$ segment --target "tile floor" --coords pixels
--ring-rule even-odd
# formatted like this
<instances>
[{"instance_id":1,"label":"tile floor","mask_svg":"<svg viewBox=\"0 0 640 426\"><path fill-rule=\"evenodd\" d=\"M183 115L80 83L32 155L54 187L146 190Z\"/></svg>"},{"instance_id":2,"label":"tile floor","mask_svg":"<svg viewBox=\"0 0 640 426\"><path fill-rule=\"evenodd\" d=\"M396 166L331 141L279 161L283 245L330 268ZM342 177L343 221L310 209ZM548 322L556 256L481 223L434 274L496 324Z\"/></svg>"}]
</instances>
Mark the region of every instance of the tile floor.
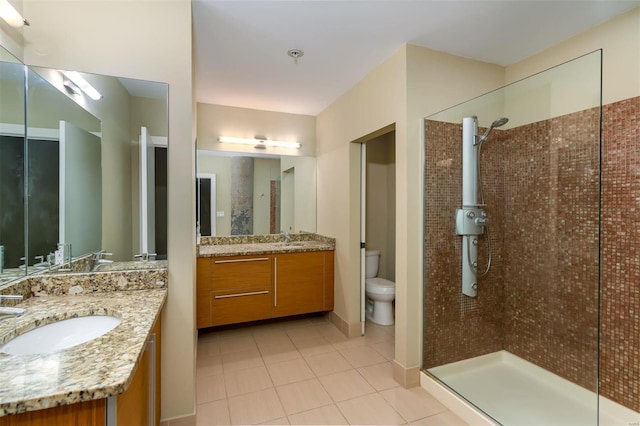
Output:
<instances>
[{"instance_id":1,"label":"tile floor","mask_svg":"<svg viewBox=\"0 0 640 426\"><path fill-rule=\"evenodd\" d=\"M304 424L327 425L339 424L428 425L466 425L461 420L420 387L405 390L392 379L392 361L394 353L394 328L367 323L367 336L348 339L323 317L306 317L203 333L199 335L197 362L197 405L195 425L261 424ZM168 426L194 425L193 419L179 421L162 422Z\"/></svg>"}]
</instances>

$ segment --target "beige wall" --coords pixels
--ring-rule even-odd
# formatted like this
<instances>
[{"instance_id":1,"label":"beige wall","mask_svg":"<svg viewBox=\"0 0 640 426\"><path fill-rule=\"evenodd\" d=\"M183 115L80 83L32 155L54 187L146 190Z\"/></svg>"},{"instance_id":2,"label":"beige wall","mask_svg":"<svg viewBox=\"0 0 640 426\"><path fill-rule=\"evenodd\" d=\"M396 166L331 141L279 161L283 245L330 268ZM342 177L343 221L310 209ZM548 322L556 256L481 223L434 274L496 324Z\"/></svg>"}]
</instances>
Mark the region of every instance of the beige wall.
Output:
<instances>
[{"instance_id":1,"label":"beige wall","mask_svg":"<svg viewBox=\"0 0 640 426\"><path fill-rule=\"evenodd\" d=\"M197 137L198 149L280 155L315 156L315 117L311 116L217 105L197 103ZM302 143L301 149L271 148L264 150L257 150L250 146L223 144L216 140L221 136L247 138L253 138L259 136L272 140L295 141Z\"/></svg>"},{"instance_id":2,"label":"beige wall","mask_svg":"<svg viewBox=\"0 0 640 426\"><path fill-rule=\"evenodd\" d=\"M195 223L194 206L194 193L183 189L192 187L194 180L194 147L191 28L191 5L188 0L147 2L143 1L114 2L110 1L33 1L26 3L24 11L32 25L24 30L26 44L24 57L25 63L169 83L170 98L169 111L169 165L170 169L169 190L169 296L163 314L163 327L162 368L162 419L192 414L195 409L195 348L196 338L194 313L195 271Z\"/></svg>"},{"instance_id":3,"label":"beige wall","mask_svg":"<svg viewBox=\"0 0 640 426\"><path fill-rule=\"evenodd\" d=\"M395 214L396 210L395 195L395 181L396 177L395 158L395 133L393 131L366 142L367 173L366 198L366 242L367 250L381 250L381 255L378 272L378 276L393 281L395 280Z\"/></svg>"},{"instance_id":4,"label":"beige wall","mask_svg":"<svg viewBox=\"0 0 640 426\"><path fill-rule=\"evenodd\" d=\"M630 11L566 41L512 65L506 67L505 84L513 82L598 49L603 49L603 105L640 95L640 6Z\"/></svg>"},{"instance_id":5,"label":"beige wall","mask_svg":"<svg viewBox=\"0 0 640 426\"><path fill-rule=\"evenodd\" d=\"M403 47L384 62L317 116L316 129L318 182L317 189L318 210L317 217L317 229L318 233L336 238L335 267L335 313L346 322L357 327L360 320L359 254L359 195L360 163L359 145L350 142L396 122L398 129L396 133L396 145L405 144L406 86L405 64L407 47Z\"/></svg>"},{"instance_id":6,"label":"beige wall","mask_svg":"<svg viewBox=\"0 0 640 426\"><path fill-rule=\"evenodd\" d=\"M253 207L254 211L253 226L253 233L257 235L266 234L270 234L270 182L273 180L280 180L280 159L255 158L254 161L254 196Z\"/></svg>"},{"instance_id":7,"label":"beige wall","mask_svg":"<svg viewBox=\"0 0 640 426\"><path fill-rule=\"evenodd\" d=\"M316 163L315 157L301 157L283 156L281 159L281 173L282 181L281 186L282 211L286 210L293 212L293 219L282 219L281 226L282 231L293 232L297 233L301 231L316 232L316 188L317 184ZM285 194L285 180L288 178L293 179L293 194Z\"/></svg>"},{"instance_id":8,"label":"beige wall","mask_svg":"<svg viewBox=\"0 0 640 426\"><path fill-rule=\"evenodd\" d=\"M422 266L422 144L422 117L501 86L504 80L504 71L502 67L458 57L415 46L406 45L379 66L319 115L317 119L318 185L318 232L336 237L336 314L351 324L359 322L359 185L359 150L348 143L396 122L395 158L396 162L396 255L395 270L396 292L396 364L407 369L419 367L421 354ZM343 182L350 182L348 188Z\"/></svg>"}]
</instances>

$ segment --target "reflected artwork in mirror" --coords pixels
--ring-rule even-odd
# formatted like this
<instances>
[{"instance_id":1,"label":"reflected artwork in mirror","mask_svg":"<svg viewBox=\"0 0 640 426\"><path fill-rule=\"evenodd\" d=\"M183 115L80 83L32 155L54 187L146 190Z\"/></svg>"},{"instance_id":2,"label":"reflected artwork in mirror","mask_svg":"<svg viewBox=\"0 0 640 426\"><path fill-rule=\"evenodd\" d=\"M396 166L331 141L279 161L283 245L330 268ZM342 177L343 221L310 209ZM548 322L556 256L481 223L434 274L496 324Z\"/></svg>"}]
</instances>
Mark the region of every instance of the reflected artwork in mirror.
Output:
<instances>
[{"instance_id":1,"label":"reflected artwork in mirror","mask_svg":"<svg viewBox=\"0 0 640 426\"><path fill-rule=\"evenodd\" d=\"M312 157L238 153L203 150L198 150L197 154L196 211L199 236L264 235L284 232L295 233L302 231L316 232L316 160Z\"/></svg>"}]
</instances>

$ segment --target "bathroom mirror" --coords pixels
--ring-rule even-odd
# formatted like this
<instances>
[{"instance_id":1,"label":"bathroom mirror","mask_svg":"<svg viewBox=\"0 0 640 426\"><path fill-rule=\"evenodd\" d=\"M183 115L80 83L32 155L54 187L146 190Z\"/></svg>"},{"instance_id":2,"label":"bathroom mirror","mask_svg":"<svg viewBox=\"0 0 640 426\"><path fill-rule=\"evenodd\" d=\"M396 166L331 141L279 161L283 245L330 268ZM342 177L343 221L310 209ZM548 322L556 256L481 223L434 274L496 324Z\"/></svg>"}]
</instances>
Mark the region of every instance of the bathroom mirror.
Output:
<instances>
[{"instance_id":1,"label":"bathroom mirror","mask_svg":"<svg viewBox=\"0 0 640 426\"><path fill-rule=\"evenodd\" d=\"M129 262L140 252L157 253L157 259L166 259L167 245L167 182L168 84L93 74L80 73L103 97L94 101L76 85L72 85L60 70L37 67L27 67L0 46L0 200L0 285L28 274L45 270L46 256L56 250L58 243L71 243L73 259L98 250L113 253L108 270L138 268L142 266ZM87 153L86 146L94 146ZM141 154L141 145L146 147Z\"/></svg>"},{"instance_id":2,"label":"bathroom mirror","mask_svg":"<svg viewBox=\"0 0 640 426\"><path fill-rule=\"evenodd\" d=\"M0 284L7 282L24 275L27 271L18 267L25 255L24 214L24 164L25 142L25 68L23 64L0 46Z\"/></svg>"},{"instance_id":3,"label":"bathroom mirror","mask_svg":"<svg viewBox=\"0 0 640 426\"><path fill-rule=\"evenodd\" d=\"M196 208L200 236L259 235L286 232L316 232L316 161L315 157L239 153L203 150L197 150L197 168L196 197L198 204Z\"/></svg>"},{"instance_id":4,"label":"bathroom mirror","mask_svg":"<svg viewBox=\"0 0 640 426\"><path fill-rule=\"evenodd\" d=\"M95 101L72 83L61 70L30 66L30 71L42 80L29 95L27 114L28 127L52 129L58 124L58 160L59 182L58 191L51 189L47 193L58 193L60 217L54 244L36 248L30 239L35 238L32 231L48 217L54 217L55 213L46 214L41 207L29 209L29 263L38 262L60 243L70 244L73 258L102 250L113 254L107 258L117 262L108 269L113 270L121 263L126 269L137 254L155 253L157 259L166 259L168 95L168 84L94 74L77 73L99 92L100 98ZM35 169L40 173L45 167L40 163ZM30 203L36 200L30 194Z\"/></svg>"}]
</instances>

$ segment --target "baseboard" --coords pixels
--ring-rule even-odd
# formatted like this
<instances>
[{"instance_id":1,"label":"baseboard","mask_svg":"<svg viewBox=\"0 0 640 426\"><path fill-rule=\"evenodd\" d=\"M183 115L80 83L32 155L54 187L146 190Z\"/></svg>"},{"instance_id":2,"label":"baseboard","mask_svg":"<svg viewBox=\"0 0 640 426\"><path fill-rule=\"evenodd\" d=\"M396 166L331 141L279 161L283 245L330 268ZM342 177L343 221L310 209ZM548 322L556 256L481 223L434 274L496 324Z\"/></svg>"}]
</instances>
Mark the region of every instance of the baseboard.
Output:
<instances>
[{"instance_id":1,"label":"baseboard","mask_svg":"<svg viewBox=\"0 0 640 426\"><path fill-rule=\"evenodd\" d=\"M393 379L405 388L411 388L420 385L420 368L416 367L406 368L394 360L392 363L393 369Z\"/></svg>"},{"instance_id":2,"label":"baseboard","mask_svg":"<svg viewBox=\"0 0 640 426\"><path fill-rule=\"evenodd\" d=\"M361 336L361 322L351 323L346 321L333 311L329 312L329 319L332 324L344 335L349 338Z\"/></svg>"},{"instance_id":3,"label":"baseboard","mask_svg":"<svg viewBox=\"0 0 640 426\"><path fill-rule=\"evenodd\" d=\"M189 415L183 416L173 417L169 419L164 419L160 421L160 426L171 426L174 424L178 425L187 424L196 424L196 416L194 413L193 415Z\"/></svg>"}]
</instances>

